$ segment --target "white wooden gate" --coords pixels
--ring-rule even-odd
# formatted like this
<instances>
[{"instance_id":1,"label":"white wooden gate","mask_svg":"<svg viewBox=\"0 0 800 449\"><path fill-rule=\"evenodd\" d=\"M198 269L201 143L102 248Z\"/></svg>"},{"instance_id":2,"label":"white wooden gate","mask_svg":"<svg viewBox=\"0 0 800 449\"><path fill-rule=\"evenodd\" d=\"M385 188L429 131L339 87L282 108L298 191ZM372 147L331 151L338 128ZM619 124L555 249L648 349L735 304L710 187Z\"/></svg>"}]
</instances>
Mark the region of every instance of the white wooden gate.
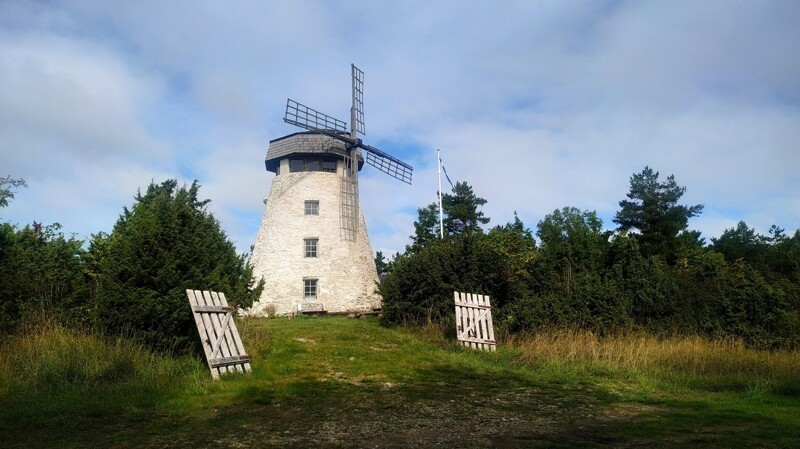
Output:
<instances>
[{"instance_id":1,"label":"white wooden gate","mask_svg":"<svg viewBox=\"0 0 800 449\"><path fill-rule=\"evenodd\" d=\"M203 347L206 359L213 379L218 379L222 373L247 372L251 371L250 358L245 352L238 330L232 316L234 309L228 306L224 293L195 290L186 290Z\"/></svg>"},{"instance_id":2,"label":"white wooden gate","mask_svg":"<svg viewBox=\"0 0 800 449\"><path fill-rule=\"evenodd\" d=\"M465 346L490 351L495 351L496 345L494 338L493 326L491 313L490 298L487 296L477 294L454 292L455 306L457 339Z\"/></svg>"}]
</instances>

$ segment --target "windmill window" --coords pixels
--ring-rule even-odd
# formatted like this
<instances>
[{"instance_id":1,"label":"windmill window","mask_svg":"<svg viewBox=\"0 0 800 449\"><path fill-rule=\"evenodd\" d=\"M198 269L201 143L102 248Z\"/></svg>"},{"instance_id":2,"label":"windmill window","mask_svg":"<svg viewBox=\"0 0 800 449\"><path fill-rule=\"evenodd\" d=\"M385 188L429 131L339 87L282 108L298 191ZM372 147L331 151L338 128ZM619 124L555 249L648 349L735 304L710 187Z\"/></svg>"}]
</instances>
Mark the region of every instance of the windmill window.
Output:
<instances>
[{"instance_id":1,"label":"windmill window","mask_svg":"<svg viewBox=\"0 0 800 449\"><path fill-rule=\"evenodd\" d=\"M336 159L324 157L310 157L306 158L295 158L289 159L289 171L293 173L295 172L312 171L322 171L332 173L336 173Z\"/></svg>"},{"instance_id":2,"label":"windmill window","mask_svg":"<svg viewBox=\"0 0 800 449\"><path fill-rule=\"evenodd\" d=\"M311 238L309 239L304 239L304 253L306 258L316 258L318 254L318 238Z\"/></svg>"},{"instance_id":3,"label":"windmill window","mask_svg":"<svg viewBox=\"0 0 800 449\"><path fill-rule=\"evenodd\" d=\"M306 167L306 171L321 171L321 161L319 160L312 159L305 162L307 162Z\"/></svg>"},{"instance_id":4,"label":"windmill window","mask_svg":"<svg viewBox=\"0 0 800 449\"><path fill-rule=\"evenodd\" d=\"M304 171L304 166L305 162L304 159L290 159L289 163L290 167L290 172L299 172Z\"/></svg>"},{"instance_id":5,"label":"windmill window","mask_svg":"<svg viewBox=\"0 0 800 449\"><path fill-rule=\"evenodd\" d=\"M319 215L319 201L313 200L309 200L305 201L305 215Z\"/></svg>"},{"instance_id":6,"label":"windmill window","mask_svg":"<svg viewBox=\"0 0 800 449\"><path fill-rule=\"evenodd\" d=\"M304 299L313 299L317 298L317 279L304 279Z\"/></svg>"}]
</instances>

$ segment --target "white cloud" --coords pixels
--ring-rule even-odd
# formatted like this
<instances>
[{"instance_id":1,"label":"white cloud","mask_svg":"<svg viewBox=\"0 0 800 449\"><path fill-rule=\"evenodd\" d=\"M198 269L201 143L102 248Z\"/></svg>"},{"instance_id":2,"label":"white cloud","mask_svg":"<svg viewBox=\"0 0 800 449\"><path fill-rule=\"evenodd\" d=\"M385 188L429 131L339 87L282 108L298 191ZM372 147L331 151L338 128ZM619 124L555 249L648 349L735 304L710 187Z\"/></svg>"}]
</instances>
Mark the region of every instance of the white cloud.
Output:
<instances>
[{"instance_id":1,"label":"white cloud","mask_svg":"<svg viewBox=\"0 0 800 449\"><path fill-rule=\"evenodd\" d=\"M149 138L139 122L139 108L148 101L148 97L156 88L147 79L133 75L118 58L91 44L85 44L49 35L38 37L5 37L0 45L0 113L2 117L0 143L5 154L22 154L10 168L28 172L54 160L53 154L67 153L86 162L115 160L118 155L135 152L144 157L157 159L165 149Z\"/></svg>"},{"instance_id":2,"label":"white cloud","mask_svg":"<svg viewBox=\"0 0 800 449\"><path fill-rule=\"evenodd\" d=\"M69 231L83 234L109 229L123 205L129 204L137 188L170 177L188 182L198 178L214 212L242 251L254 240L272 175L264 171L263 160L269 140L296 130L280 121L287 96L343 120L349 118L349 62L366 70L366 141L417 166L411 188L369 168L362 172L362 201L374 247L388 253L402 249L413 228L416 208L436 200L435 148L441 148L451 177L468 181L488 202L486 211L495 225L511 220L514 209L531 228L546 214L566 205L599 211L607 227L627 189L630 175L648 165L687 186L686 203L706 203L706 213L690 223L709 237L743 219L763 232L774 222L789 229L800 228L799 167L800 59L793 57L800 45L800 7L791 2L537 2L413 2L236 2L232 4L82 1L63 4L7 2L0 14L0 171L30 181L3 217L25 223L47 211Z\"/></svg>"}]
</instances>

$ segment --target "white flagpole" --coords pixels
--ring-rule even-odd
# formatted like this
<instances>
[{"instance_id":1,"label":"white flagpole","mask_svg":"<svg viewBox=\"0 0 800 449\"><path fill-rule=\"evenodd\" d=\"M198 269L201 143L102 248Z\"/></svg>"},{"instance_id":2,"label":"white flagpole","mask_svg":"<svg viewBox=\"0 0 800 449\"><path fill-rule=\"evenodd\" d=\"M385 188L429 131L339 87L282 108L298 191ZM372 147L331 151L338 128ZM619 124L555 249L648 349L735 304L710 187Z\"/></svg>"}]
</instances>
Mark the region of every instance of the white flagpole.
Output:
<instances>
[{"instance_id":1,"label":"white flagpole","mask_svg":"<svg viewBox=\"0 0 800 449\"><path fill-rule=\"evenodd\" d=\"M442 189L441 176L442 168L441 159L439 153L439 149L437 149L438 184L439 198L439 208L440 230L440 239L443 239L444 234L443 227L443 219L442 196Z\"/></svg>"}]
</instances>

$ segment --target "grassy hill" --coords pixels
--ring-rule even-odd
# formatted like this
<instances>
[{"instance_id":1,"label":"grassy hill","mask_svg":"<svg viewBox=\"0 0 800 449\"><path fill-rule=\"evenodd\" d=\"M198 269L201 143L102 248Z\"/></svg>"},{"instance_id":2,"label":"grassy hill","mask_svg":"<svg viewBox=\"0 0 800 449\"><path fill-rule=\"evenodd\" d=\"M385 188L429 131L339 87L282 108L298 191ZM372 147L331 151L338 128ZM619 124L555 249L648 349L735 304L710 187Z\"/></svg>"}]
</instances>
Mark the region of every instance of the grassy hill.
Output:
<instances>
[{"instance_id":1,"label":"grassy hill","mask_svg":"<svg viewBox=\"0 0 800 449\"><path fill-rule=\"evenodd\" d=\"M205 366L193 358L173 359L157 356L123 339L110 340L45 323L0 343L0 438L3 447L187 447L684 447L796 447L800 442L800 352L754 352L735 342L710 342L694 338L662 340L640 335L603 339L584 333L545 333L504 343L496 353L470 352L447 340L438 329L384 329L374 320L321 317L293 319L247 319L240 322L244 343L253 359L253 375L232 375L213 383Z\"/></svg>"}]
</instances>

